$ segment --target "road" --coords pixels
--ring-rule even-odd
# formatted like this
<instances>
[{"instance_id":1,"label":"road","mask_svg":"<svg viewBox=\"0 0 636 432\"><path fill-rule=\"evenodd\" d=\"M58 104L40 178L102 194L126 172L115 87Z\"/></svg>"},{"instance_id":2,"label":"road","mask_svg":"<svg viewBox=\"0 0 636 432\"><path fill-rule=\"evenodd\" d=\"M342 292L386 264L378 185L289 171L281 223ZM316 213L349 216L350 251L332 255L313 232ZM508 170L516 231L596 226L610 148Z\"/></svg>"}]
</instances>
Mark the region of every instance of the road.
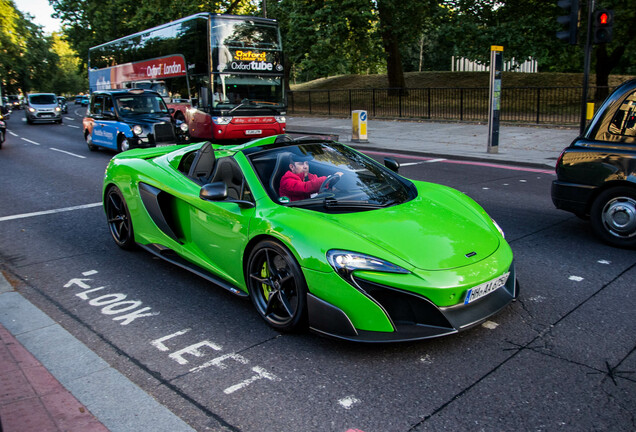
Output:
<instances>
[{"instance_id":1,"label":"road","mask_svg":"<svg viewBox=\"0 0 636 432\"><path fill-rule=\"evenodd\" d=\"M548 171L483 166L465 161L437 160L397 154L403 176L440 183L459 189L479 202L504 230L514 252L522 298L484 324L458 335L414 343L367 345L335 341L312 334L282 335L266 326L250 304L203 280L141 251L125 253L111 240L100 204L103 172L113 153L88 151L81 134L81 108L71 105L63 125L26 125L19 110L8 120L9 134L0 154L0 265L21 293L100 356L198 431L344 431L355 429L366 432L464 430L594 430L633 431L636 427L636 251L614 249L598 242L587 222L553 208L548 191L555 176ZM81 367L82 358L68 359Z\"/></svg>"}]
</instances>

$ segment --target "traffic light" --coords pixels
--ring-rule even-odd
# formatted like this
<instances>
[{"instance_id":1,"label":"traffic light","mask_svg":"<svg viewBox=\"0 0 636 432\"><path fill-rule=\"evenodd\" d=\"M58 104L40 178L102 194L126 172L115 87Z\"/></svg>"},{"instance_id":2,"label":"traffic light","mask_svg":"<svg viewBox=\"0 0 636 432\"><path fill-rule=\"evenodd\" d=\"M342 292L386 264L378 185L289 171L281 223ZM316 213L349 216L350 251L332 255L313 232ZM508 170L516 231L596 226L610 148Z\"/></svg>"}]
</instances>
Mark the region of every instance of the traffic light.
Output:
<instances>
[{"instance_id":1,"label":"traffic light","mask_svg":"<svg viewBox=\"0 0 636 432\"><path fill-rule=\"evenodd\" d=\"M592 35L594 44L601 44L610 42L612 38L612 29L614 18L614 14L612 10L607 10L603 9L601 10L595 11L593 18L593 31Z\"/></svg>"},{"instance_id":2,"label":"traffic light","mask_svg":"<svg viewBox=\"0 0 636 432\"><path fill-rule=\"evenodd\" d=\"M576 45L577 43L579 12L579 0L558 0L558 6L566 11L567 15L557 17L557 21L558 23L566 26L565 30L557 32L557 38L567 42L572 45Z\"/></svg>"}]
</instances>

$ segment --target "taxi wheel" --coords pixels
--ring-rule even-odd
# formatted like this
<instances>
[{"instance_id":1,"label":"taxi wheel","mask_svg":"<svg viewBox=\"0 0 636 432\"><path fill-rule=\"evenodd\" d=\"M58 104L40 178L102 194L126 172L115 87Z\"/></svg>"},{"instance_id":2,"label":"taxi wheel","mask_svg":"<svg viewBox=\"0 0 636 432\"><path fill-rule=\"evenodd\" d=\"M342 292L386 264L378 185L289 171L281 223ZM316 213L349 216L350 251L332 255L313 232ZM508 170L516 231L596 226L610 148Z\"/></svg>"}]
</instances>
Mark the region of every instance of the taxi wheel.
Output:
<instances>
[{"instance_id":1,"label":"taxi wheel","mask_svg":"<svg viewBox=\"0 0 636 432\"><path fill-rule=\"evenodd\" d=\"M88 131L86 132L85 133L85 139L89 150L92 151L97 151L98 149L98 147L92 143L92 135Z\"/></svg>"},{"instance_id":2,"label":"taxi wheel","mask_svg":"<svg viewBox=\"0 0 636 432\"><path fill-rule=\"evenodd\" d=\"M281 331L301 331L307 327L307 290L306 283L301 270L294 257L285 247L278 243L270 240L266 240L259 243L250 254L247 266L247 284L251 300L261 317L272 327Z\"/></svg>"},{"instance_id":3,"label":"taxi wheel","mask_svg":"<svg viewBox=\"0 0 636 432\"><path fill-rule=\"evenodd\" d=\"M596 198L591 207L590 218L593 230L602 240L611 245L616 247L631 248L636 247L636 189L629 187L622 186L612 188L604 191Z\"/></svg>"},{"instance_id":4,"label":"taxi wheel","mask_svg":"<svg viewBox=\"0 0 636 432\"><path fill-rule=\"evenodd\" d=\"M129 150L130 148L130 144L127 138L122 136L118 140L118 150L119 152L123 152Z\"/></svg>"}]
</instances>

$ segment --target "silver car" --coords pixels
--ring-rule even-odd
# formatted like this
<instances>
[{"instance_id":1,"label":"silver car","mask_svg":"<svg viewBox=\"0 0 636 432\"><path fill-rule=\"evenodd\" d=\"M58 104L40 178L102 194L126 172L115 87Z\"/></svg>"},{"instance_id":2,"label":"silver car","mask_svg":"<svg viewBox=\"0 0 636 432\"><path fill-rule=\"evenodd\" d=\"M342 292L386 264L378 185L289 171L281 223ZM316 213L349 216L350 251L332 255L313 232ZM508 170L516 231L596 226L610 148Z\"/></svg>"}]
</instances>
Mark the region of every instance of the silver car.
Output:
<instances>
[{"instance_id":1,"label":"silver car","mask_svg":"<svg viewBox=\"0 0 636 432\"><path fill-rule=\"evenodd\" d=\"M31 124L37 122L51 122L62 123L62 111L58 103L56 95L51 93L39 93L35 94L29 94L27 97L25 107L25 113L26 123Z\"/></svg>"}]
</instances>

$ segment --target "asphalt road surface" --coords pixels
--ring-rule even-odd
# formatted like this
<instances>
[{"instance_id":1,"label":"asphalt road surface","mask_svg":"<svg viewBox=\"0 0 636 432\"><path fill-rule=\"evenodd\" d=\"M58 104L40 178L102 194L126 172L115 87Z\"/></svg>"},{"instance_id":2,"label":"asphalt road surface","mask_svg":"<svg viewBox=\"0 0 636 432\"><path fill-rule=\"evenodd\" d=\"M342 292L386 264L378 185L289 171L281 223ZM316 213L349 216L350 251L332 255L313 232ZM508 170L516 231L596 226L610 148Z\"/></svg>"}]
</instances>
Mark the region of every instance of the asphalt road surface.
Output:
<instances>
[{"instance_id":1,"label":"asphalt road surface","mask_svg":"<svg viewBox=\"0 0 636 432\"><path fill-rule=\"evenodd\" d=\"M514 252L521 289L521 299L484 324L458 335L414 343L371 345L335 341L312 334L288 335L273 331L260 319L249 301L242 300L200 278L141 251L124 252L111 240L100 204L103 172L113 153L89 151L82 137L80 107L71 105L62 125L26 125L19 110L8 121L9 133L0 154L0 267L8 273L20 292L89 347L198 431L344 431L534 430L597 430L630 431L636 430L636 251L615 249L598 242L587 222L553 208L549 193L554 174L544 170L497 168L475 163L397 155L405 177L445 184L463 191L482 205L504 230ZM131 309L108 308L114 298Z\"/></svg>"}]
</instances>

